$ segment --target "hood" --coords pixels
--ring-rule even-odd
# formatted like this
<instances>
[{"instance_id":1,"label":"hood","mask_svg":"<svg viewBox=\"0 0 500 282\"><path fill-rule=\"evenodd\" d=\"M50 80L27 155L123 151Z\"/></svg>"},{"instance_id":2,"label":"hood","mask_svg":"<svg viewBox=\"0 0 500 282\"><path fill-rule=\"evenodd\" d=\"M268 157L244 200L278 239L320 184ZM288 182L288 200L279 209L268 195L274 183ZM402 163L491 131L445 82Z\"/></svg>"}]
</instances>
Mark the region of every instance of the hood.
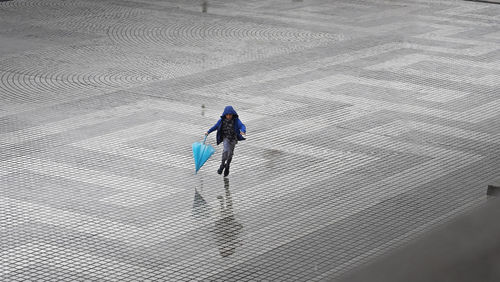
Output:
<instances>
[{"instance_id":1,"label":"hood","mask_svg":"<svg viewBox=\"0 0 500 282\"><path fill-rule=\"evenodd\" d=\"M223 114L222 112L221 118L225 117L226 114L233 114L233 118L238 118L238 114L237 113L232 106L226 106L224 109Z\"/></svg>"}]
</instances>

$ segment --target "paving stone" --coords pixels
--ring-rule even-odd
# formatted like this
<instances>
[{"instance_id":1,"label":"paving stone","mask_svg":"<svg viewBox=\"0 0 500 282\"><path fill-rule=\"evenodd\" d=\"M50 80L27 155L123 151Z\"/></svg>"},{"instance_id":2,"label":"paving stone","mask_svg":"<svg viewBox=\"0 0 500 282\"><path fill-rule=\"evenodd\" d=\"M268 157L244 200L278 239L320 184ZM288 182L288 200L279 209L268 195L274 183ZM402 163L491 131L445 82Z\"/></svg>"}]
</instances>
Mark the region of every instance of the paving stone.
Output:
<instances>
[{"instance_id":1,"label":"paving stone","mask_svg":"<svg viewBox=\"0 0 500 282\"><path fill-rule=\"evenodd\" d=\"M202 13L200 1L161 0L103 1L16 0L0 2L0 250L0 281L329 281L408 242L486 201L486 187L500 176L500 132L499 113L500 44L498 5L467 1L384 0L232 1L209 0L207 13ZM206 142L217 148L215 154L195 175L191 147L217 121L225 105L233 105L248 128L248 139L237 144L229 178L217 175L222 149L211 133Z\"/></svg>"}]
</instances>

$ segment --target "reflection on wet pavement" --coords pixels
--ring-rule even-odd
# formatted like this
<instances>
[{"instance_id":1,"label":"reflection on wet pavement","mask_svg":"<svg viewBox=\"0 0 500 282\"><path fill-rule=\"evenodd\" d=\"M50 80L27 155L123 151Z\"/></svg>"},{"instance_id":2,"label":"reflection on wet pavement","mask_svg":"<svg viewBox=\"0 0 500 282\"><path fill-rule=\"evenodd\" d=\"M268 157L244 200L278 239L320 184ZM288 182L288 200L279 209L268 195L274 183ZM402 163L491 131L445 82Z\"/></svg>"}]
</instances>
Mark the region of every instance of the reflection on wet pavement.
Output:
<instances>
[{"instance_id":1,"label":"reflection on wet pavement","mask_svg":"<svg viewBox=\"0 0 500 282\"><path fill-rule=\"evenodd\" d=\"M195 192L193 206L193 216L197 218L206 218L210 216L210 207L207 203L207 201L203 198L202 194L203 188L203 180L204 179L200 178L200 187L195 187Z\"/></svg>"},{"instance_id":2,"label":"reflection on wet pavement","mask_svg":"<svg viewBox=\"0 0 500 282\"><path fill-rule=\"evenodd\" d=\"M224 177L224 188L225 194L217 196L217 198L220 202L220 208L218 218L215 223L215 229L216 239L219 249L221 256L226 257L231 255L235 252L237 247L243 245L239 235L242 231L243 227L236 219L233 210L233 204L229 187L229 179Z\"/></svg>"}]
</instances>

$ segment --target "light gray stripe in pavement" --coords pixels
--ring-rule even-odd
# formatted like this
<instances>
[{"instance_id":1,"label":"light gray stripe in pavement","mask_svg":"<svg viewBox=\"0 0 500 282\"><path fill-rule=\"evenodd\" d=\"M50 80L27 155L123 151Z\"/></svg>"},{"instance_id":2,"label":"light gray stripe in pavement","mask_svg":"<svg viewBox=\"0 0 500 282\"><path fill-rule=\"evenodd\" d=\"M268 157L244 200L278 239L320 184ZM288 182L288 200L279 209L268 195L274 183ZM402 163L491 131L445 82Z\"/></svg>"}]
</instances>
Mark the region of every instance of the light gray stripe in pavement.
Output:
<instances>
[{"instance_id":1,"label":"light gray stripe in pavement","mask_svg":"<svg viewBox=\"0 0 500 282\"><path fill-rule=\"evenodd\" d=\"M125 143L140 138L149 137L165 131L172 131L191 135L202 134L207 130L203 126L186 123L182 123L160 119L159 120L153 121L138 125L132 126L126 129L116 131L80 141L72 143L72 145L89 149L112 146Z\"/></svg>"},{"instance_id":2,"label":"light gray stripe in pavement","mask_svg":"<svg viewBox=\"0 0 500 282\"><path fill-rule=\"evenodd\" d=\"M437 30L414 36L416 38L446 42L468 45L473 45L469 48L459 49L444 47L433 46L418 44L411 44L411 48L427 51L441 52L448 54L479 56L499 49L498 45L482 41L459 38L450 36L463 32L474 30L474 27L461 27L443 24L427 23L426 26Z\"/></svg>"},{"instance_id":3,"label":"light gray stripe in pavement","mask_svg":"<svg viewBox=\"0 0 500 282\"><path fill-rule=\"evenodd\" d=\"M468 67L481 68L500 71L500 62L478 62L469 60L453 58L445 57L441 57L433 55L417 54L409 54L407 55L403 55L387 61L377 64L366 67L364 69L373 70L390 70L397 69L424 61L438 62L441 63Z\"/></svg>"},{"instance_id":4,"label":"light gray stripe in pavement","mask_svg":"<svg viewBox=\"0 0 500 282\"><path fill-rule=\"evenodd\" d=\"M258 142L262 146L266 146L266 143L272 143L271 140L278 141L278 140L310 133L335 125L352 120L358 119L374 113L379 109L373 109L359 108L354 106L352 107L347 107L333 112L329 112L325 114L314 115L310 118L294 122L278 127L273 128L269 130L257 132L251 136L252 143ZM272 134L268 133L272 130Z\"/></svg>"},{"instance_id":5,"label":"light gray stripe in pavement","mask_svg":"<svg viewBox=\"0 0 500 282\"><path fill-rule=\"evenodd\" d=\"M496 23L491 22L491 23L486 22L482 22L471 20L462 19L454 18L453 19L442 17L430 15L415 15L418 19L435 21L440 22L444 22L452 20L454 24L461 24L467 26L473 26L488 27L492 27L496 26Z\"/></svg>"},{"instance_id":6,"label":"light gray stripe in pavement","mask_svg":"<svg viewBox=\"0 0 500 282\"><path fill-rule=\"evenodd\" d=\"M434 158L445 158L451 156L456 156L473 155L462 151L446 149L439 147L419 144L417 143L403 142L391 137L379 135L379 131L382 134L389 129L381 127L383 128L375 128L368 132L362 132L337 140L340 141L362 145L404 153L409 153ZM404 132L397 133L393 130L394 135L400 134Z\"/></svg>"},{"instance_id":7,"label":"light gray stripe in pavement","mask_svg":"<svg viewBox=\"0 0 500 282\"><path fill-rule=\"evenodd\" d=\"M189 105L183 103L161 100L146 100L139 103L140 106L150 110L154 109L169 112L174 112L182 114L186 114L195 116L199 116L201 112L201 104L200 107ZM263 115L250 110L244 109L243 110L237 109L239 116L244 116L246 121L250 121L260 119L264 117ZM214 123L218 120L222 113L223 109L218 109L204 108L205 116L213 118ZM256 103L262 103L262 101L254 97ZM246 103L251 103L251 101L245 100ZM272 102L275 99L269 98Z\"/></svg>"},{"instance_id":8,"label":"light gray stripe in pavement","mask_svg":"<svg viewBox=\"0 0 500 282\"><path fill-rule=\"evenodd\" d=\"M494 32L486 34L484 37L493 39L498 40L500 40L500 31L496 31L498 32Z\"/></svg>"},{"instance_id":9,"label":"light gray stripe in pavement","mask_svg":"<svg viewBox=\"0 0 500 282\"><path fill-rule=\"evenodd\" d=\"M353 158L355 159L359 158L360 159L368 158L374 160L377 158L369 156L358 153L354 153L347 151L340 151L335 149L331 149L327 148L293 142L281 141L283 142L275 142L271 143L261 142L256 142L251 145L258 145L259 147L264 149L275 150L292 154L296 154L308 156L326 160L330 162L335 162L341 160Z\"/></svg>"},{"instance_id":10,"label":"light gray stripe in pavement","mask_svg":"<svg viewBox=\"0 0 500 282\"><path fill-rule=\"evenodd\" d=\"M500 109L500 99L498 99L487 103L470 109L464 112L463 113L465 122L466 121L474 122L476 123L484 121L491 118L494 118L500 115L500 112L497 110Z\"/></svg>"},{"instance_id":11,"label":"light gray stripe in pavement","mask_svg":"<svg viewBox=\"0 0 500 282\"><path fill-rule=\"evenodd\" d=\"M333 94L327 91L319 90L315 90L305 94L306 96L331 101L355 105L357 107L369 110L369 109L388 110L397 112L418 114L460 121L468 120L462 114L455 112L418 106L390 102L367 98ZM294 95L298 95L305 96L301 92L288 92ZM334 88L331 92L335 92Z\"/></svg>"},{"instance_id":12,"label":"light gray stripe in pavement","mask_svg":"<svg viewBox=\"0 0 500 282\"><path fill-rule=\"evenodd\" d=\"M449 5L455 0L413 0L409 2L405 0L364 0L363 2L367 3L371 3L373 5L379 5L383 4L392 6L393 5L404 5L404 6L408 5L415 6L423 8L432 8L433 6L438 4L443 5Z\"/></svg>"},{"instance_id":13,"label":"light gray stripe in pavement","mask_svg":"<svg viewBox=\"0 0 500 282\"><path fill-rule=\"evenodd\" d=\"M384 70L402 74L413 75L415 76L433 79L440 79L452 81L454 82L474 84L488 86L496 86L500 85L500 75L491 74L480 77L472 77L465 75L458 75L450 74L442 72L437 72L425 70L419 70L407 68L398 69L394 68L395 69L386 69ZM451 95L447 93L451 92L444 89L443 90L441 95L429 95L421 97L419 99L431 101L436 102L448 102L455 99L460 98L467 95L466 93L460 93L458 90L456 95Z\"/></svg>"},{"instance_id":14,"label":"light gray stripe in pavement","mask_svg":"<svg viewBox=\"0 0 500 282\"><path fill-rule=\"evenodd\" d=\"M72 212L33 203L18 200L10 198L0 197L0 205L5 206L11 206L15 207L10 211L15 213L19 221L28 223L32 221L55 226L59 226L71 229L75 231L90 234L124 242L133 243L136 237L140 236L143 232L143 230L134 226L95 217L79 213Z\"/></svg>"},{"instance_id":15,"label":"light gray stripe in pavement","mask_svg":"<svg viewBox=\"0 0 500 282\"><path fill-rule=\"evenodd\" d=\"M188 105L177 102L164 101L155 99L141 101L136 103L93 112L92 113L76 116L58 121L44 124L39 126L31 127L7 133L0 133L0 143L15 144L37 139L53 134L61 133L86 126L89 126L125 117L141 111L159 110L169 112L174 112L196 116L200 115L201 108ZM259 119L263 116L249 112L241 111L247 120ZM213 116L215 120L220 116L221 111L206 109L206 114ZM205 131L197 131L202 133Z\"/></svg>"},{"instance_id":16,"label":"light gray stripe in pavement","mask_svg":"<svg viewBox=\"0 0 500 282\"><path fill-rule=\"evenodd\" d=\"M235 103L239 102L257 105L254 107L248 108L243 111L237 109L239 116L244 117L246 121L253 120L264 117L262 115L267 115L276 114L306 106L304 104L292 102L272 97L273 96L258 96L241 93L240 94L239 87L229 88L222 88L225 86L215 85L210 85L210 87L206 87L187 91L186 92L191 94L231 101L231 103ZM210 114L211 113L207 113L207 116L217 117L221 115L221 111ZM250 83L254 85L254 82Z\"/></svg>"},{"instance_id":17,"label":"light gray stripe in pavement","mask_svg":"<svg viewBox=\"0 0 500 282\"><path fill-rule=\"evenodd\" d=\"M104 186L119 191L126 191L139 193L140 190L143 193L173 193L177 191L176 189L155 183L151 182L124 176L120 176L101 171L78 167L53 161L34 158L27 156L17 158L0 162L0 164L7 166L11 169L18 171L23 169L46 175L56 176L80 182L94 184L100 186Z\"/></svg>"},{"instance_id":18,"label":"light gray stripe in pavement","mask_svg":"<svg viewBox=\"0 0 500 282\"><path fill-rule=\"evenodd\" d=\"M83 90L71 90L72 96L65 96L59 95L56 101L40 101L28 103L9 103L5 105L4 104L0 105L0 117L17 114L45 107L51 107L53 106L71 102L75 102L79 100L83 97L91 97L114 92L118 89L101 88L101 89L88 88ZM14 93L23 92L26 90L21 89L17 89ZM66 92L69 90L65 90ZM43 95L43 93L39 95Z\"/></svg>"},{"instance_id":19,"label":"light gray stripe in pavement","mask_svg":"<svg viewBox=\"0 0 500 282\"><path fill-rule=\"evenodd\" d=\"M479 85L490 86L496 86L500 85L500 75L491 74L482 76L478 78L465 75L457 75L449 74L442 72L424 70L412 69L401 69L399 70L392 70L393 72L427 78L434 79L439 79L451 81L459 83L466 83Z\"/></svg>"},{"instance_id":20,"label":"light gray stripe in pavement","mask_svg":"<svg viewBox=\"0 0 500 282\"><path fill-rule=\"evenodd\" d=\"M126 105L105 110L97 111L87 114L76 116L58 121L19 130L7 133L0 134L0 142L4 142L10 144L15 144L37 139L48 135L60 133L81 127L93 125L126 116L138 111L138 105Z\"/></svg>"},{"instance_id":21,"label":"light gray stripe in pavement","mask_svg":"<svg viewBox=\"0 0 500 282\"><path fill-rule=\"evenodd\" d=\"M2 165L8 166L11 171L18 171L23 169L46 175L59 177L84 183L88 183L113 189L121 192L104 198L99 201L122 206L137 206L184 191L183 189L169 185L161 184L109 173L55 162L27 157L21 157L14 159L1 162ZM184 168L194 168L191 161L189 166Z\"/></svg>"},{"instance_id":22,"label":"light gray stripe in pavement","mask_svg":"<svg viewBox=\"0 0 500 282\"><path fill-rule=\"evenodd\" d=\"M438 92L418 97L417 99L427 101L439 103L446 103L456 99L461 98L467 96L467 94L465 93L461 93L457 91L457 93L450 93L450 91L441 91L443 92Z\"/></svg>"},{"instance_id":23,"label":"light gray stripe in pavement","mask_svg":"<svg viewBox=\"0 0 500 282\"><path fill-rule=\"evenodd\" d=\"M395 89L402 91L410 91L425 94L420 98L424 97L428 100L437 100L442 99L443 95L450 97L455 97L457 98L462 97L468 94L463 92L427 86L405 82L391 81L343 75L335 75L331 76L282 89L279 92L291 93L297 95L303 94L301 96L314 94L314 91L318 91L330 88L347 83L353 83L371 86ZM324 95L319 96L324 98Z\"/></svg>"},{"instance_id":24,"label":"light gray stripe in pavement","mask_svg":"<svg viewBox=\"0 0 500 282\"><path fill-rule=\"evenodd\" d=\"M419 114L465 122L471 122L476 123L498 115L498 111L492 111L492 108L500 106L500 99L481 106L479 106L464 112L454 112L432 108L403 104L389 102L366 98L335 94L334 87L346 83L357 83L380 87L399 88L407 87L406 90L418 87L419 86L406 83L354 77L343 75L333 75L324 78L282 89L279 91L281 92L294 95L312 97L325 100L351 104L361 108L370 109L385 109L398 112ZM329 88L334 89L331 91L324 90Z\"/></svg>"},{"instance_id":25,"label":"light gray stripe in pavement","mask_svg":"<svg viewBox=\"0 0 500 282\"><path fill-rule=\"evenodd\" d=\"M411 130L416 130L458 138L468 139L470 140L488 143L500 144L500 134L490 134L453 127L442 125L419 122L398 120L367 131L369 132L392 136L397 136Z\"/></svg>"},{"instance_id":26,"label":"light gray stripe in pavement","mask_svg":"<svg viewBox=\"0 0 500 282\"><path fill-rule=\"evenodd\" d=\"M417 44L410 43L406 47L411 49L415 49L423 51L436 52L447 54L461 55L470 56L478 56L482 55L498 50L498 46L487 45L483 45L462 49L455 49L446 47L434 46L421 44Z\"/></svg>"},{"instance_id":27,"label":"light gray stripe in pavement","mask_svg":"<svg viewBox=\"0 0 500 282\"><path fill-rule=\"evenodd\" d=\"M404 142L395 139L391 137L380 135L375 133L361 132L338 140L340 141L368 146L404 153L409 153L421 156L436 158L446 157L452 155L460 156L465 154L467 154L461 151L452 150L434 146L424 145L416 143ZM370 132L377 132L378 129L375 129Z\"/></svg>"},{"instance_id":28,"label":"light gray stripe in pavement","mask_svg":"<svg viewBox=\"0 0 500 282\"><path fill-rule=\"evenodd\" d=\"M473 31L476 27L460 27L460 26L444 24L429 23L426 25L433 28L437 30L429 32L413 36L413 37L418 38L433 40L443 41L453 43L457 43L467 45L486 46L490 47L494 47L494 44L477 40L469 39L454 37L453 36L457 34L469 31Z\"/></svg>"},{"instance_id":29,"label":"light gray stripe in pavement","mask_svg":"<svg viewBox=\"0 0 500 282\"><path fill-rule=\"evenodd\" d=\"M280 13L267 14L263 13L258 14L240 10L231 10L230 13L227 9L215 7L211 9L211 13L222 15L229 13L234 16L250 17L256 19L261 19L285 22L290 25L291 24L302 25L310 27L319 27L340 32L345 32L348 34L343 34L337 35L336 42L348 40L364 34L370 34L376 32L380 34L398 30L405 27L409 26L409 22L404 22L398 25L392 23L388 24L381 24L374 27L364 27L353 25L343 24L335 21L315 20L315 18L309 18L295 17L291 15Z\"/></svg>"},{"instance_id":30,"label":"light gray stripe in pavement","mask_svg":"<svg viewBox=\"0 0 500 282\"><path fill-rule=\"evenodd\" d=\"M437 78L456 82L476 84L490 86L495 86L500 85L500 63L496 62L484 63L470 61L418 54L411 54L398 57L394 59L378 64L366 67L366 69L373 70L382 70L413 75L421 77L434 79ZM444 63L444 64L464 66L467 67L474 66L474 68L483 68L493 73L479 77L475 77L471 76L466 73L462 75L457 75L446 73L446 70L440 69L442 71L430 71L427 69L423 70L407 68L408 66L424 61ZM440 89L443 94L450 93L451 91L443 89ZM457 98L465 95L467 93L461 93L457 91ZM434 99L430 99L432 101L440 101ZM445 100L442 102L446 102L450 100ZM425 98L429 100L429 96ZM496 71L496 75L493 71Z\"/></svg>"},{"instance_id":31,"label":"light gray stripe in pavement","mask_svg":"<svg viewBox=\"0 0 500 282\"><path fill-rule=\"evenodd\" d=\"M485 6L483 5L477 5L477 3L466 3L463 5L459 5L461 6L451 8L443 11L439 11L438 14L450 15L455 16L459 16L479 19L484 20L497 20L500 18L497 16L492 16L477 14L476 12L485 8Z\"/></svg>"},{"instance_id":32,"label":"light gray stripe in pavement","mask_svg":"<svg viewBox=\"0 0 500 282\"><path fill-rule=\"evenodd\" d=\"M12 272L21 270L31 265L39 265L43 267L53 267L58 269L62 268L66 273L70 272L74 275L81 273L99 279L122 281L126 277L129 279L140 279L151 272L150 269L137 266L117 260L113 260L109 258L87 253L83 250L75 250L60 247L40 242L32 242L0 253L0 264L2 267L0 270L0 275L6 275Z\"/></svg>"}]
</instances>

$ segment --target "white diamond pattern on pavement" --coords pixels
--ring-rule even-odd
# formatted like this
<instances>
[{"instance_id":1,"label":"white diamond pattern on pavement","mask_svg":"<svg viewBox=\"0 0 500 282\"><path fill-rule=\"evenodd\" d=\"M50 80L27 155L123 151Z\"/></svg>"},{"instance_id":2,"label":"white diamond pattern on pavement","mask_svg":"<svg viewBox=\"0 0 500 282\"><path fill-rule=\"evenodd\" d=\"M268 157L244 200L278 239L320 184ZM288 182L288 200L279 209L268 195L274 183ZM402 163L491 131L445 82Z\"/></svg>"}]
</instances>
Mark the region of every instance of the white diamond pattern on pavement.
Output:
<instances>
[{"instance_id":1,"label":"white diamond pattern on pavement","mask_svg":"<svg viewBox=\"0 0 500 282\"><path fill-rule=\"evenodd\" d=\"M0 221L0 281L329 281L414 239L454 217L485 202L486 184L500 175L500 5L468 1L386 0L333 1L315 0L229 1L208 0L207 13L202 13L201 1L159 0L113 1L14 0L0 2ZM190 145L203 139L203 133L215 123L226 105L233 105L248 129L248 139L237 143L229 177L217 175L223 146L217 146L213 132L206 141L217 151L196 175Z\"/></svg>"}]
</instances>

